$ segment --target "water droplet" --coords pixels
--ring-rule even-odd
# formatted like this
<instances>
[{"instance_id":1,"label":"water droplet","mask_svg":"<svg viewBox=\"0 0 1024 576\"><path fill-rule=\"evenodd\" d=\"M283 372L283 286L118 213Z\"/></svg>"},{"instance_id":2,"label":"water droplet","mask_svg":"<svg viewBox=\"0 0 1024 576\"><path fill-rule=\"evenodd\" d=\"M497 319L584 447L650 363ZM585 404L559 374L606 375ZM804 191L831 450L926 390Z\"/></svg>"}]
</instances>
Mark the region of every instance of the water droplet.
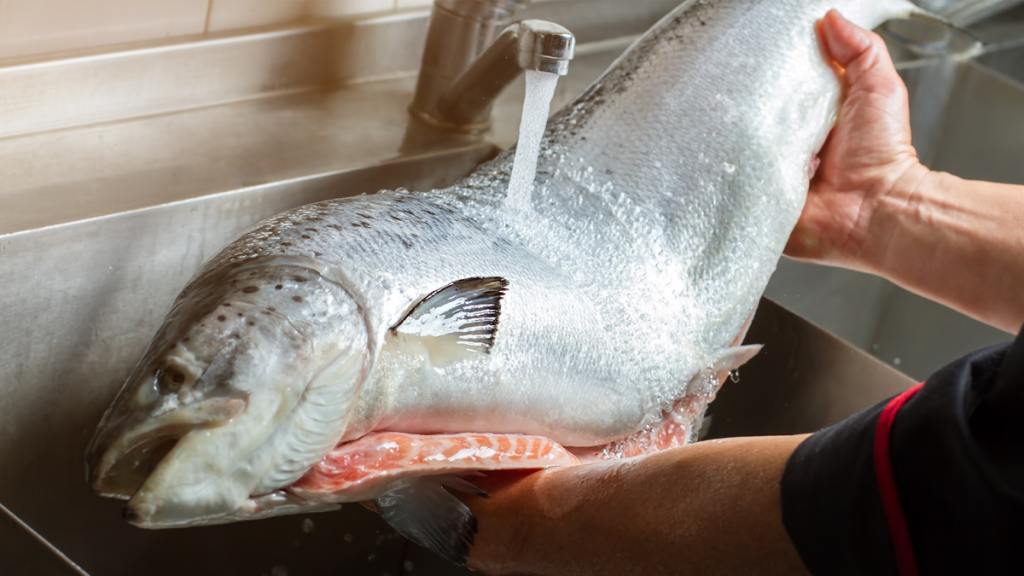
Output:
<instances>
[{"instance_id":1,"label":"water droplet","mask_svg":"<svg viewBox=\"0 0 1024 576\"><path fill-rule=\"evenodd\" d=\"M314 530L315 526L313 520L309 518L305 518L302 522L301 528L303 533L310 533Z\"/></svg>"},{"instance_id":2,"label":"water droplet","mask_svg":"<svg viewBox=\"0 0 1024 576\"><path fill-rule=\"evenodd\" d=\"M375 560L376 556L376 555L372 553L368 555L367 559L368 561L372 561Z\"/></svg>"},{"instance_id":3,"label":"water droplet","mask_svg":"<svg viewBox=\"0 0 1024 576\"><path fill-rule=\"evenodd\" d=\"M726 171L725 172L730 174L734 172L737 168L735 166L729 163L724 163L722 168Z\"/></svg>"},{"instance_id":4,"label":"water droplet","mask_svg":"<svg viewBox=\"0 0 1024 576\"><path fill-rule=\"evenodd\" d=\"M343 540L347 543L351 543L355 540L354 539L353 535L351 533L347 533L343 536Z\"/></svg>"},{"instance_id":5,"label":"water droplet","mask_svg":"<svg viewBox=\"0 0 1024 576\"><path fill-rule=\"evenodd\" d=\"M286 565L282 564L279 564L274 566L271 570L271 576L289 576L289 571Z\"/></svg>"},{"instance_id":6,"label":"water droplet","mask_svg":"<svg viewBox=\"0 0 1024 576\"><path fill-rule=\"evenodd\" d=\"M403 569L405 572L409 572L413 571L414 567L413 561L407 560L403 563Z\"/></svg>"},{"instance_id":7,"label":"water droplet","mask_svg":"<svg viewBox=\"0 0 1024 576\"><path fill-rule=\"evenodd\" d=\"M735 371L730 372L730 381L734 383L738 383L740 380L739 371L737 370L733 370Z\"/></svg>"},{"instance_id":8,"label":"water droplet","mask_svg":"<svg viewBox=\"0 0 1024 576\"><path fill-rule=\"evenodd\" d=\"M901 364L901 360L899 357L895 357L893 363L895 366L899 366Z\"/></svg>"}]
</instances>

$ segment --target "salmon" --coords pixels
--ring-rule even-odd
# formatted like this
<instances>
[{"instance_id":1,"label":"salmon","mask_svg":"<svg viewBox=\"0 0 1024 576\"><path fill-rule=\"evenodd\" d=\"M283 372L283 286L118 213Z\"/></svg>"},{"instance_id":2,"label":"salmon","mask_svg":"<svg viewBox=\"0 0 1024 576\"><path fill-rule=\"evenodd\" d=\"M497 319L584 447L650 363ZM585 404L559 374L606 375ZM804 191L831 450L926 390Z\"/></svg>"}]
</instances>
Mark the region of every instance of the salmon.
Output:
<instances>
[{"instance_id":1,"label":"salmon","mask_svg":"<svg viewBox=\"0 0 1024 576\"><path fill-rule=\"evenodd\" d=\"M510 209L507 198L514 151L508 151L450 188L421 193L396 190L311 204L260 222L213 256L182 291L148 349L101 422L86 454L91 484L100 495L126 499L125 518L143 528L185 527L336 508L341 503L369 499L396 530L456 563L464 563L476 528L472 513L445 488L475 491L465 476L476 470L575 465L579 461L638 455L691 443L724 375L761 349L738 344L804 205L812 161L834 122L843 91L815 36L815 22L833 7L866 29L919 10L906 0L688 0L639 39L592 87L550 119L540 149L534 186Z\"/></svg>"}]
</instances>

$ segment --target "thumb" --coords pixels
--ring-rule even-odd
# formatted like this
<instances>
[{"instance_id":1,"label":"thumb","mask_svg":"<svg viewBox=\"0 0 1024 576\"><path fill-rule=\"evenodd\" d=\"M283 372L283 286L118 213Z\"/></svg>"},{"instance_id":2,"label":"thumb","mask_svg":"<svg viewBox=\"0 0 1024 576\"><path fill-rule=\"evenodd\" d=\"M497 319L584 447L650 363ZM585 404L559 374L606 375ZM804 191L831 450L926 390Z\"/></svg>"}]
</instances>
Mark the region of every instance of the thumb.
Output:
<instances>
[{"instance_id":1,"label":"thumb","mask_svg":"<svg viewBox=\"0 0 1024 576\"><path fill-rule=\"evenodd\" d=\"M832 9L826 14L821 23L821 32L828 50L833 59L841 66L845 68L867 52L871 47L871 34L855 25L840 14L837 10Z\"/></svg>"},{"instance_id":2,"label":"thumb","mask_svg":"<svg viewBox=\"0 0 1024 576\"><path fill-rule=\"evenodd\" d=\"M861 28L848 20L835 10L830 10L822 20L820 31L828 51L835 62L845 69L847 78L852 85L856 85L861 78L870 72L879 73L879 67L885 68L886 77L897 74L888 56L888 51L882 39L877 35Z\"/></svg>"}]
</instances>

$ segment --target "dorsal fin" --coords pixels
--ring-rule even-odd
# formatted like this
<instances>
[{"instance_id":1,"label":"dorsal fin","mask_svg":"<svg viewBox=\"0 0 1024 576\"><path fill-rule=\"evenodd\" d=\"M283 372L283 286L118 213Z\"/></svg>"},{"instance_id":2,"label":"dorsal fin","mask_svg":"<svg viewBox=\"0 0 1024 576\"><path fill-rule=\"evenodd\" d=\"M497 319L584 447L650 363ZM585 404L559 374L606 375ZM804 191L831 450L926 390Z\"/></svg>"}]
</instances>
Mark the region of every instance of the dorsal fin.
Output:
<instances>
[{"instance_id":1,"label":"dorsal fin","mask_svg":"<svg viewBox=\"0 0 1024 576\"><path fill-rule=\"evenodd\" d=\"M433 359L446 361L468 358L477 353L489 353L494 344L501 312L501 301L508 284L506 279L499 277L484 277L458 280L429 294L416 304L404 318L390 330L398 337L416 338L429 348Z\"/></svg>"}]
</instances>

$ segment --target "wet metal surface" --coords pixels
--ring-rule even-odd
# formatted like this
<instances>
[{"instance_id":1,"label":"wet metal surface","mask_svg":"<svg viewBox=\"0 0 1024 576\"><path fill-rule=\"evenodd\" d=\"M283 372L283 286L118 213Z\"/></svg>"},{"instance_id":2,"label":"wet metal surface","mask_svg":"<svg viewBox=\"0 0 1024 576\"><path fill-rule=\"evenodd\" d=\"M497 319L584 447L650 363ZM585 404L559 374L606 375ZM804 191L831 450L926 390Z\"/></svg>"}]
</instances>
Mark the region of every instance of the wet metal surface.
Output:
<instances>
[{"instance_id":1,"label":"wet metal surface","mask_svg":"<svg viewBox=\"0 0 1024 576\"><path fill-rule=\"evenodd\" d=\"M34 576L89 576L59 550L43 538L29 526L0 504L0 565L8 568L17 567L19 573Z\"/></svg>"},{"instance_id":2,"label":"wet metal surface","mask_svg":"<svg viewBox=\"0 0 1024 576\"><path fill-rule=\"evenodd\" d=\"M882 362L770 300L763 297L745 340L745 344L764 343L762 351L738 371L739 381L726 381L708 412L712 417L709 438L806 433L817 431L914 385L915 381Z\"/></svg>"}]
</instances>

